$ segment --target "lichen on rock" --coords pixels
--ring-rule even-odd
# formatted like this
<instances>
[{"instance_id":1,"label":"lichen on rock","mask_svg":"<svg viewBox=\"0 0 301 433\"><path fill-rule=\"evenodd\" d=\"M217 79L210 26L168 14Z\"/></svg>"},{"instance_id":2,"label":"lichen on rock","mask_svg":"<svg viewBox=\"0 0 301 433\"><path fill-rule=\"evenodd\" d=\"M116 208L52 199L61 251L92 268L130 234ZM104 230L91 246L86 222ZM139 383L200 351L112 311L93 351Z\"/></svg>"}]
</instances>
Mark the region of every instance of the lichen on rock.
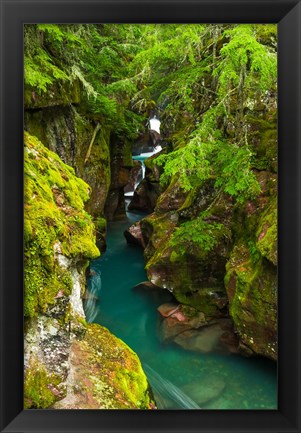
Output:
<instances>
[{"instance_id":1,"label":"lichen on rock","mask_svg":"<svg viewBox=\"0 0 301 433\"><path fill-rule=\"evenodd\" d=\"M105 328L96 324L86 324L86 331L82 339L74 340L71 346L70 369L66 397L54 405L54 409L149 409L155 406L150 388L138 357L126 344L113 335Z\"/></svg>"}]
</instances>

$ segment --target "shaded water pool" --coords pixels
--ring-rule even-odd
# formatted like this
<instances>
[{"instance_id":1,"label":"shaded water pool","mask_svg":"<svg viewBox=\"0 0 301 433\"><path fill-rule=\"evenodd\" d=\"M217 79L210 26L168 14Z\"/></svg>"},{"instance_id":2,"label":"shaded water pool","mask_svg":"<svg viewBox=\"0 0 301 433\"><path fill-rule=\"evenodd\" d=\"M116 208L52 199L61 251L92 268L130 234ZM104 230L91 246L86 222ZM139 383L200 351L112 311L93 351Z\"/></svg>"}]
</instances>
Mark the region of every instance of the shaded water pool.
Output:
<instances>
[{"instance_id":1,"label":"shaded water pool","mask_svg":"<svg viewBox=\"0 0 301 433\"><path fill-rule=\"evenodd\" d=\"M122 232L142 216L128 212L128 220L113 222L108 225L107 242L107 250L100 258L91 262L91 269L94 273L88 281L89 290L98 297L98 301L86 306L87 319L107 327L111 332L124 341L138 354L153 390L157 404L159 409L277 409L277 373L276 364L264 359L247 359L236 355L204 354L186 351L173 344L160 343L157 333L159 317L157 308L165 300L152 297L149 293L134 291L133 287L143 281L147 280L144 268L143 251L137 247L128 245Z\"/></svg>"}]
</instances>

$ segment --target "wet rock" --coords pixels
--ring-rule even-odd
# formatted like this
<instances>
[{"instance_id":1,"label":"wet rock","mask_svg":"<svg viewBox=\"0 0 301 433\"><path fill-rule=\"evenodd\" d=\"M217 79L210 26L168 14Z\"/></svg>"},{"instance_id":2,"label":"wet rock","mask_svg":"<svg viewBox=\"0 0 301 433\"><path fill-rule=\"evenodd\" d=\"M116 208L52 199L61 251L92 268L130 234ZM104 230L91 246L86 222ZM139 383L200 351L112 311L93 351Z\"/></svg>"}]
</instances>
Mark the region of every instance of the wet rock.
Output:
<instances>
[{"instance_id":1,"label":"wet rock","mask_svg":"<svg viewBox=\"0 0 301 433\"><path fill-rule=\"evenodd\" d=\"M133 290L138 293L142 296L151 296L155 304L159 305L163 303L164 302L169 302L173 300L174 300L174 298L171 293L167 290L163 290L159 287L155 285L148 281L139 284L134 287Z\"/></svg>"},{"instance_id":2,"label":"wet rock","mask_svg":"<svg viewBox=\"0 0 301 433\"><path fill-rule=\"evenodd\" d=\"M238 353L238 349L239 341L234 332L233 323L231 319L223 319L207 320L205 314L191 307L172 302L159 305L158 310L162 318L159 327L159 336L162 341L173 341L187 350L195 351L203 353L213 352L234 353Z\"/></svg>"},{"instance_id":3,"label":"wet rock","mask_svg":"<svg viewBox=\"0 0 301 433\"><path fill-rule=\"evenodd\" d=\"M202 353L209 353L214 351L217 347L222 332L219 326L212 325L205 328L201 331L191 330L184 332L177 336L174 340L179 345L187 350L196 351Z\"/></svg>"},{"instance_id":4,"label":"wet rock","mask_svg":"<svg viewBox=\"0 0 301 433\"><path fill-rule=\"evenodd\" d=\"M130 171L133 167L131 143L127 139L122 139L111 133L110 144L110 187L105 206L105 217L109 220L119 219L125 217L126 213L125 208L124 187L128 184L130 177Z\"/></svg>"},{"instance_id":5,"label":"wet rock","mask_svg":"<svg viewBox=\"0 0 301 433\"><path fill-rule=\"evenodd\" d=\"M124 193L133 192L134 192L135 188L142 180L142 165L140 161L134 160L133 161L133 166L131 170L130 171L129 179L127 184L124 188Z\"/></svg>"},{"instance_id":6,"label":"wet rock","mask_svg":"<svg viewBox=\"0 0 301 433\"><path fill-rule=\"evenodd\" d=\"M205 325L207 323L204 314L192 308L186 306L173 303L168 303L161 305L158 309L160 315L164 318L161 322L159 326L159 336L162 341L167 341L173 339L185 331L198 328Z\"/></svg>"},{"instance_id":7,"label":"wet rock","mask_svg":"<svg viewBox=\"0 0 301 433\"><path fill-rule=\"evenodd\" d=\"M129 244L137 245L143 248L145 248L145 243L143 237L143 235L141 229L140 222L138 221L130 227L124 232L124 235L126 239Z\"/></svg>"},{"instance_id":8,"label":"wet rock","mask_svg":"<svg viewBox=\"0 0 301 433\"><path fill-rule=\"evenodd\" d=\"M224 380L222 377L211 375L206 377L201 380L197 380L191 383L184 385L182 389L187 395L199 405L203 405L217 398L222 394L224 390L226 385Z\"/></svg>"},{"instance_id":9,"label":"wet rock","mask_svg":"<svg viewBox=\"0 0 301 433\"><path fill-rule=\"evenodd\" d=\"M158 310L161 316L165 317L165 318L170 316L174 313L178 311L179 311L180 306L179 304L171 303L167 303L160 305L157 310ZM183 314L183 320L185 320L185 316ZM178 320L180 320L179 318Z\"/></svg>"},{"instance_id":10,"label":"wet rock","mask_svg":"<svg viewBox=\"0 0 301 433\"><path fill-rule=\"evenodd\" d=\"M178 210L185 203L186 199L190 192L185 192L178 181L175 178L170 184L166 190L161 194L157 201L156 206L156 212L162 213L167 212L174 210Z\"/></svg>"},{"instance_id":11,"label":"wet rock","mask_svg":"<svg viewBox=\"0 0 301 433\"><path fill-rule=\"evenodd\" d=\"M129 210L136 210L143 211L149 213L153 211L155 207L160 191L160 188L158 183L151 182L144 178L135 191L133 197L128 207Z\"/></svg>"},{"instance_id":12,"label":"wet rock","mask_svg":"<svg viewBox=\"0 0 301 433\"><path fill-rule=\"evenodd\" d=\"M113 189L109 191L106 202L104 212L108 221L116 220L125 218L126 212L124 194L122 187L121 189Z\"/></svg>"},{"instance_id":13,"label":"wet rock","mask_svg":"<svg viewBox=\"0 0 301 433\"><path fill-rule=\"evenodd\" d=\"M159 183L161 171L163 170L155 164L155 160L158 155L156 154L146 159L145 159L144 163L146 168L145 173L145 179L142 180L139 185L136 189L133 197L129 205L129 210L139 210L144 211L149 213L154 211L159 196L161 191L161 187Z\"/></svg>"},{"instance_id":14,"label":"wet rock","mask_svg":"<svg viewBox=\"0 0 301 433\"><path fill-rule=\"evenodd\" d=\"M149 132L146 132L142 134L134 141L133 146L133 155L139 155L142 153L152 152L153 150L153 142L150 136Z\"/></svg>"},{"instance_id":15,"label":"wet rock","mask_svg":"<svg viewBox=\"0 0 301 433\"><path fill-rule=\"evenodd\" d=\"M148 278L155 284L163 288L168 288L179 302L196 308L211 317L221 317L227 314L227 298L224 286L225 267L232 247L231 232L231 226L233 207L232 203L224 196L219 196L205 219L209 223L222 224L218 226L211 226L211 236L216 239L215 245L210 251L203 248L192 239L183 242L180 253L178 247L171 244L170 240L180 221L180 211L171 211L163 214L155 213L141 221L141 227L144 238L147 243L144 254L147 261L146 267Z\"/></svg>"}]
</instances>

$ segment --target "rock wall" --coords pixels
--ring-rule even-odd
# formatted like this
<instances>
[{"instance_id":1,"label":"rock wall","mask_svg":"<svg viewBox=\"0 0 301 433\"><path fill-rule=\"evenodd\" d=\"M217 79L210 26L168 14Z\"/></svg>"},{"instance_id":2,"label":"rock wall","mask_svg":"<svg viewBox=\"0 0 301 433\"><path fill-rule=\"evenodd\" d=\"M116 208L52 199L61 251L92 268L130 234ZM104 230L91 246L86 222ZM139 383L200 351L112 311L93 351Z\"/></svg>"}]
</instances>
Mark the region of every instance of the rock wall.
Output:
<instances>
[{"instance_id":1,"label":"rock wall","mask_svg":"<svg viewBox=\"0 0 301 433\"><path fill-rule=\"evenodd\" d=\"M79 107L73 104L72 95L69 95L70 99L68 105L63 105L61 98L50 98L51 92L49 92L47 100L45 96L43 101L36 99L33 104L25 110L24 120L25 128L29 133L35 136L45 144L49 149L58 154L63 161L74 168L76 175L86 181L91 186L91 193L86 206L87 211L93 216L97 229L97 236L98 246L103 250L105 243L105 231L104 208L111 180L110 169L110 153L109 149L110 135L110 129L102 119L93 120L80 111ZM91 150L89 157L87 158L89 146L95 131L97 131ZM95 129L99 123L100 129Z\"/></svg>"},{"instance_id":2,"label":"rock wall","mask_svg":"<svg viewBox=\"0 0 301 433\"><path fill-rule=\"evenodd\" d=\"M160 178L160 170L158 166L154 163L156 156L155 155L145 160L145 177L136 189L134 193L133 197L128 207L129 210L136 210L145 212L149 213L154 211L158 198L162 189L159 182Z\"/></svg>"},{"instance_id":3,"label":"rock wall","mask_svg":"<svg viewBox=\"0 0 301 433\"><path fill-rule=\"evenodd\" d=\"M258 197L243 204L237 203L230 195L216 191L212 180L188 192L183 191L176 178L171 179L169 186L157 197L153 213L136 224L127 231L126 236L129 242L143 246L148 279L155 285L170 291L178 303L191 307L204 314L207 322L211 320L223 320L230 317L233 322L234 328L239 337L239 351L246 355L257 354L276 360L277 356L277 167L277 135L275 98L271 96L265 103L257 106L245 119L244 130L248 132L247 139L254 154L253 170L261 187L261 192ZM196 241L193 223L202 211L206 211L205 223L210 223L210 238L213 244L209 247ZM191 222L191 239L184 244L175 244L170 241L182 222ZM231 131L231 125L224 126ZM155 159L150 163L155 167ZM229 340L235 341L234 335Z\"/></svg>"},{"instance_id":4,"label":"rock wall","mask_svg":"<svg viewBox=\"0 0 301 433\"><path fill-rule=\"evenodd\" d=\"M124 218L126 213L125 205L124 190L130 179L130 173L133 166L131 143L127 140L121 139L116 136L112 135L110 145L110 164L111 178L110 187L105 206L105 214L107 219L110 220Z\"/></svg>"},{"instance_id":5,"label":"rock wall","mask_svg":"<svg viewBox=\"0 0 301 433\"><path fill-rule=\"evenodd\" d=\"M100 253L95 244L95 228L91 217L84 209L84 203L88 200L91 189L83 180L75 176L73 168L63 163L58 155L46 148L37 138L25 133L25 199L24 232L25 251L24 266L24 282L25 348L24 361L25 367L24 404L25 408L48 408L63 400L61 407L83 408L79 404L84 400L83 407L88 408L149 408L154 406L147 381L137 356L122 342L98 325L88 325L85 321L82 299L85 289L85 271L90 259L98 257ZM76 365L82 366L79 376L75 375ZM89 377L89 388L86 387L86 377ZM102 364L98 363L101 356ZM119 362L115 362L117 355Z\"/></svg>"}]
</instances>

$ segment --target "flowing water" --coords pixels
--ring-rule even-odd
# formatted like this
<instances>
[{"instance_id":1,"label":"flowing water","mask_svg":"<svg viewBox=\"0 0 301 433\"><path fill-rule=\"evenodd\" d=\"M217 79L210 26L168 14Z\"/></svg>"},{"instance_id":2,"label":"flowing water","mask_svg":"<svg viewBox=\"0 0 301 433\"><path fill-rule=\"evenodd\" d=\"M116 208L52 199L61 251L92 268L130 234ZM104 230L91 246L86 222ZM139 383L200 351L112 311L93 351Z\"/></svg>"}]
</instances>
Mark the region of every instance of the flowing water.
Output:
<instances>
[{"instance_id":1,"label":"flowing water","mask_svg":"<svg viewBox=\"0 0 301 433\"><path fill-rule=\"evenodd\" d=\"M151 385L159 409L277 409L277 374L276 365L269 361L261 359L247 359L240 356L215 354L203 354L187 351L171 343L161 343L157 334L159 318L157 307L165 301L164 294L154 297L148 292L133 290L134 286L147 279L144 268L143 251L138 247L127 245L123 232L127 228L142 216L128 212L128 220L108 223L107 250L100 258L91 262L92 275L87 284L92 297L86 301L87 320L101 324L128 344L138 355Z\"/></svg>"}]
</instances>

